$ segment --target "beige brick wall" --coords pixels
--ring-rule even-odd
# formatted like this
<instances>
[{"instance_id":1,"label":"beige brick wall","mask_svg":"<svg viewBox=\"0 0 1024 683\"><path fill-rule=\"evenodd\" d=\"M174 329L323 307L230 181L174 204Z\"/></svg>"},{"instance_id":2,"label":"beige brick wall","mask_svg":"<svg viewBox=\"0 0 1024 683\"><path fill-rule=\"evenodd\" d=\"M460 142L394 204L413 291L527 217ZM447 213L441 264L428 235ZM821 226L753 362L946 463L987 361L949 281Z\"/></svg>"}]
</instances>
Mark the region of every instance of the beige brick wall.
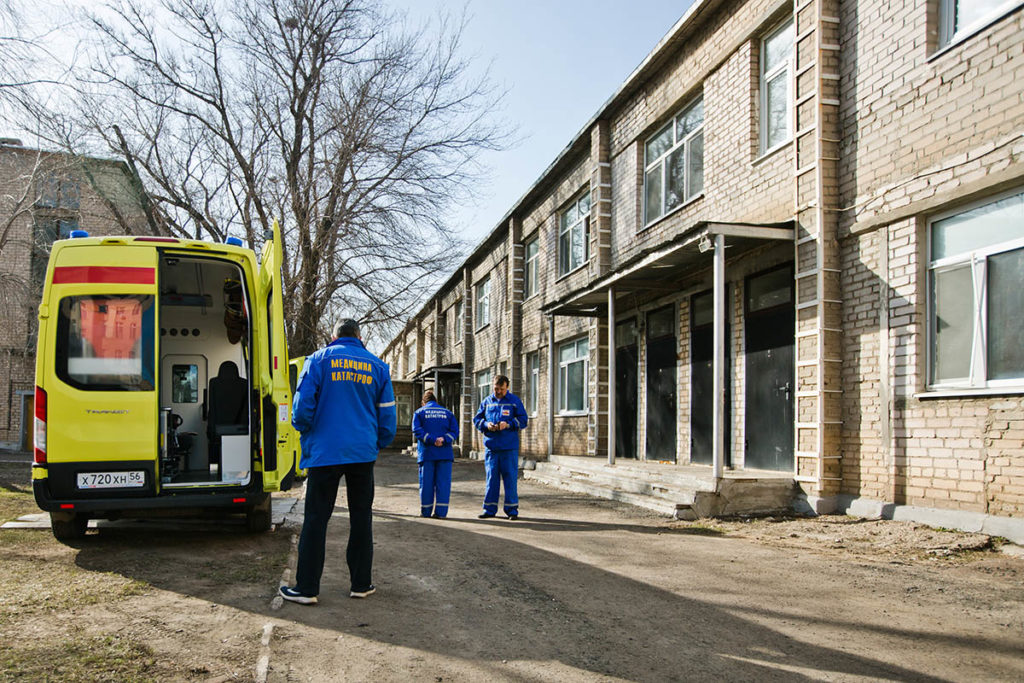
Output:
<instances>
[{"instance_id":1,"label":"beige brick wall","mask_svg":"<svg viewBox=\"0 0 1024 683\"><path fill-rule=\"evenodd\" d=\"M927 217L1024 182L1024 80L1024 13L1018 12L941 53L935 54L934 17L925 3L874 1L843 5L841 193L846 210L841 214L843 301L843 493L898 503L1012 516L1024 515L1024 499L1019 482L1024 476L1024 401L1019 397L968 396L925 399Z\"/></svg>"}]
</instances>

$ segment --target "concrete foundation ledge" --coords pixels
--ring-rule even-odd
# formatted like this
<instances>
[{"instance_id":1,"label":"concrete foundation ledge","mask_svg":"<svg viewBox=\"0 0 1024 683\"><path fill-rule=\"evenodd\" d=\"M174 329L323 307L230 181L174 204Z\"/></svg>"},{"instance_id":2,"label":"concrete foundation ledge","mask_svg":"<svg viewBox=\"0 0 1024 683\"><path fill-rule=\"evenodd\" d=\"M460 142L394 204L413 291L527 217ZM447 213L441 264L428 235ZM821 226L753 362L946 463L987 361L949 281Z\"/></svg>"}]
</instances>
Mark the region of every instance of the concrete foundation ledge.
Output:
<instances>
[{"instance_id":1,"label":"concrete foundation ledge","mask_svg":"<svg viewBox=\"0 0 1024 683\"><path fill-rule=\"evenodd\" d=\"M824 498L811 496L798 496L793 503L794 511L806 514L820 514L839 513L857 517L915 522L932 526L1003 537L1016 544L1024 544L1024 518L1007 517L967 511L953 510L894 504L867 498L848 496L837 496Z\"/></svg>"}]
</instances>

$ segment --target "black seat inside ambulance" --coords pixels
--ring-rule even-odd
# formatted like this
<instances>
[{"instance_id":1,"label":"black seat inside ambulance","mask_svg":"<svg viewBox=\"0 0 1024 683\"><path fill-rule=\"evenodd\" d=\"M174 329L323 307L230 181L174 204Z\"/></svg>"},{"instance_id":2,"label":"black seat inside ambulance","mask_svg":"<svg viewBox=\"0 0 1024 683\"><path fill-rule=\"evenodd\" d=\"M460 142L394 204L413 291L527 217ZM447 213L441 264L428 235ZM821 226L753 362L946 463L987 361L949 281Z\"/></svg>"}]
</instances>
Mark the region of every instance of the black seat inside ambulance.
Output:
<instances>
[{"instance_id":1,"label":"black seat inside ambulance","mask_svg":"<svg viewBox=\"0 0 1024 683\"><path fill-rule=\"evenodd\" d=\"M208 397L209 405L207 431L212 443L220 443L214 438L223 435L248 434L247 400L248 386L247 380L239 376L237 365L231 361L224 361L220 366L217 376L210 380Z\"/></svg>"}]
</instances>

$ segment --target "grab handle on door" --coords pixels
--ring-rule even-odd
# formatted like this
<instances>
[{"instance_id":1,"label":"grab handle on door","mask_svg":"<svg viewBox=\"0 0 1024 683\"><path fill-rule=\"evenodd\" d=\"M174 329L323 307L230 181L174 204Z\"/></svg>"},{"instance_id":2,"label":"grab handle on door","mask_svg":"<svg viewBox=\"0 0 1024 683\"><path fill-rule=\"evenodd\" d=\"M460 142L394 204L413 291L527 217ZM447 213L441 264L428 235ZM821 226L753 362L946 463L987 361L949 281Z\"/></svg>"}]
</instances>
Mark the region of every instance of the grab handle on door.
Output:
<instances>
[{"instance_id":1,"label":"grab handle on door","mask_svg":"<svg viewBox=\"0 0 1024 683\"><path fill-rule=\"evenodd\" d=\"M792 387L790 382L787 382L784 386L778 387L777 390L785 392L785 396L787 401L791 398L791 391Z\"/></svg>"}]
</instances>

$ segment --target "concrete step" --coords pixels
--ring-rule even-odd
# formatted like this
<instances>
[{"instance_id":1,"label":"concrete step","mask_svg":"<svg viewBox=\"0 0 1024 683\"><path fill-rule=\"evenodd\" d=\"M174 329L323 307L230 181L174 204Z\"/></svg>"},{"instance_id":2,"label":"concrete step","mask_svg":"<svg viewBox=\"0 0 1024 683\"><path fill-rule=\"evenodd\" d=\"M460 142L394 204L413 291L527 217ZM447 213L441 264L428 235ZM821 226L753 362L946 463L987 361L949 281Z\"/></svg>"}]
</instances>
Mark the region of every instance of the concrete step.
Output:
<instances>
[{"instance_id":1,"label":"concrete step","mask_svg":"<svg viewBox=\"0 0 1024 683\"><path fill-rule=\"evenodd\" d=\"M599 469L585 469L564 465L538 462L534 471L546 476L566 481L572 481L606 487L629 493L654 496L670 496L673 492L681 490L691 491L698 490L697 487L689 487L661 481L648 479L627 471L621 471L613 468Z\"/></svg>"},{"instance_id":2,"label":"concrete step","mask_svg":"<svg viewBox=\"0 0 1024 683\"><path fill-rule=\"evenodd\" d=\"M642 479L667 488L682 488L706 491L715 491L715 484L710 468L694 467L681 467L669 464L643 463L627 460L617 459L615 465L608 465L606 459L586 457L552 455L547 458L547 464L571 469L580 473L588 473L592 475L610 475L622 478Z\"/></svg>"},{"instance_id":3,"label":"concrete step","mask_svg":"<svg viewBox=\"0 0 1024 683\"><path fill-rule=\"evenodd\" d=\"M582 479L566 479L542 470L524 470L524 479L544 484L564 490L590 495L594 497L622 502L654 511L669 516L686 519L694 517L690 512L692 498L687 501L684 493L675 497L637 493L616 488L612 486Z\"/></svg>"},{"instance_id":4,"label":"concrete step","mask_svg":"<svg viewBox=\"0 0 1024 683\"><path fill-rule=\"evenodd\" d=\"M728 515L776 512L789 509L796 491L793 478L775 473L731 472L716 485L709 468L627 462L610 466L603 459L555 455L524 469L524 478L569 490L602 498L621 501L682 519Z\"/></svg>"}]
</instances>

